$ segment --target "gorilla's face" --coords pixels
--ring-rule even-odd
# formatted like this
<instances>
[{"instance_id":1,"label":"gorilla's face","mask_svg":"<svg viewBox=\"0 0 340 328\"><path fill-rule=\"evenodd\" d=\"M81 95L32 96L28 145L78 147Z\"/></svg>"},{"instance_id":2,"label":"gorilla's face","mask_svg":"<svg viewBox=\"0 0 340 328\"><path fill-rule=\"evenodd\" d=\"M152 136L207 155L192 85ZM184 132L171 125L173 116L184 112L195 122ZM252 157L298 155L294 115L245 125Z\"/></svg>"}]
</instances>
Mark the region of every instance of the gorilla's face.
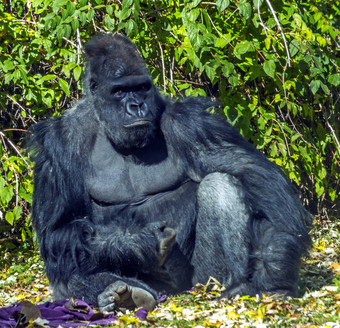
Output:
<instances>
[{"instance_id":1,"label":"gorilla's face","mask_svg":"<svg viewBox=\"0 0 340 328\"><path fill-rule=\"evenodd\" d=\"M116 78L105 77L98 77L96 83L92 83L94 104L101 123L108 137L117 149L124 150L135 148L140 148L146 146L154 136L155 130L158 129L158 119L160 110L157 98L157 93L150 77L146 75L132 75Z\"/></svg>"},{"instance_id":2,"label":"gorilla's face","mask_svg":"<svg viewBox=\"0 0 340 328\"><path fill-rule=\"evenodd\" d=\"M114 146L120 150L127 150L144 147L150 142L159 126L159 119L163 107L163 103L153 84L145 63L143 59L138 52L136 46L127 38L119 34L111 35L104 34L93 38L85 47L85 51L88 57L84 85L85 92L91 97L92 104L95 109L99 123Z\"/></svg>"}]
</instances>

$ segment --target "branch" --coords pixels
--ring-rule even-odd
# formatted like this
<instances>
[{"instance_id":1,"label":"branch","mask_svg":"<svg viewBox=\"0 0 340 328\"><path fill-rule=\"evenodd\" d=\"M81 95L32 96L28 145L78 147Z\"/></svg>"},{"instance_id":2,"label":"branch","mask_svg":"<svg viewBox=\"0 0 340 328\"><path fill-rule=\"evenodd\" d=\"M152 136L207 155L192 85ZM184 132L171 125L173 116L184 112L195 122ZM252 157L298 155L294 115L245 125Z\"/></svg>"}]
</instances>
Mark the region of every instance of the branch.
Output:
<instances>
[{"instance_id":1,"label":"branch","mask_svg":"<svg viewBox=\"0 0 340 328\"><path fill-rule=\"evenodd\" d=\"M4 133L0 131L0 135L1 137L6 139L7 141L12 147L21 158L28 167L30 167L30 166L24 158L20 152L17 148L12 142L9 138L8 139Z\"/></svg>"},{"instance_id":2,"label":"branch","mask_svg":"<svg viewBox=\"0 0 340 328\"><path fill-rule=\"evenodd\" d=\"M163 50L159 40L157 36L157 34L155 34L159 48L160 48L161 56L162 69L163 83L163 88L165 92L166 90L166 84L167 86L166 77L165 68L164 57Z\"/></svg>"},{"instance_id":3,"label":"branch","mask_svg":"<svg viewBox=\"0 0 340 328\"><path fill-rule=\"evenodd\" d=\"M278 27L282 36L284 43L287 55L287 63L290 68L291 66L291 59L290 57L288 45L286 39L279 21L273 8L269 0L266 0L266 2L271 12Z\"/></svg>"},{"instance_id":4,"label":"branch","mask_svg":"<svg viewBox=\"0 0 340 328\"><path fill-rule=\"evenodd\" d=\"M37 123L37 122L30 114L28 110L27 110L20 104L14 99L11 96L7 95L6 94L7 98L8 98L14 103L22 110L26 113L28 113L28 117L35 123Z\"/></svg>"}]
</instances>

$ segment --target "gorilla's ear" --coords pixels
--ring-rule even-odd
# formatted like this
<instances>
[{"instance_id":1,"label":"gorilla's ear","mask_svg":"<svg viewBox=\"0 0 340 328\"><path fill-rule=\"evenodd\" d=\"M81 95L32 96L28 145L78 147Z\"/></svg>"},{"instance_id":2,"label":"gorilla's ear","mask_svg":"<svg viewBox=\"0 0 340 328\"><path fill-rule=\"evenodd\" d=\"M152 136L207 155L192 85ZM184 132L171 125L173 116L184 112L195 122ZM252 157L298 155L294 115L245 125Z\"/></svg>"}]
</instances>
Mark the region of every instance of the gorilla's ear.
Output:
<instances>
[{"instance_id":1,"label":"gorilla's ear","mask_svg":"<svg viewBox=\"0 0 340 328\"><path fill-rule=\"evenodd\" d=\"M103 69L104 63L105 65L106 57L104 56L97 56L95 57L90 57L87 62L87 64L85 68L85 72L83 84L84 89L85 93L89 92L92 93L97 89L99 77L103 74L104 74L105 70Z\"/></svg>"},{"instance_id":2,"label":"gorilla's ear","mask_svg":"<svg viewBox=\"0 0 340 328\"><path fill-rule=\"evenodd\" d=\"M91 92L94 92L97 88L97 80L95 76L93 75L92 74L89 84L89 88Z\"/></svg>"}]
</instances>

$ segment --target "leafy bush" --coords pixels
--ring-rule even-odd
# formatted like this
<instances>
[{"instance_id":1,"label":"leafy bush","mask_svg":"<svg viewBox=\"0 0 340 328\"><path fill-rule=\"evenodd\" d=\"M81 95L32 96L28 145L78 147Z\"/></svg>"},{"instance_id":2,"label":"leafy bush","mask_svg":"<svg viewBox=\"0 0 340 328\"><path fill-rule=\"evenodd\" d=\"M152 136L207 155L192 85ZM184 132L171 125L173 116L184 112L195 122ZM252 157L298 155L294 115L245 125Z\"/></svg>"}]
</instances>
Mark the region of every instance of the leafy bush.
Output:
<instances>
[{"instance_id":1,"label":"leafy bush","mask_svg":"<svg viewBox=\"0 0 340 328\"><path fill-rule=\"evenodd\" d=\"M25 239L30 236L29 210L32 199L32 164L21 149L29 127L37 121L62 112L67 105L81 96L82 46L95 33L108 31L125 33L136 43L148 64L153 77L163 91L174 96L206 95L220 99L222 106L217 111L224 116L273 161L280 165L287 175L301 187L305 202L313 213L339 210L338 200L340 171L339 114L340 59L338 55L340 1L306 0L285 2L280 0L251 0L205 2L200 0L164 1L125 0L119 1L89 0L11 0L0 4L0 116L0 158L2 165L0 169L0 231Z\"/></svg>"}]
</instances>

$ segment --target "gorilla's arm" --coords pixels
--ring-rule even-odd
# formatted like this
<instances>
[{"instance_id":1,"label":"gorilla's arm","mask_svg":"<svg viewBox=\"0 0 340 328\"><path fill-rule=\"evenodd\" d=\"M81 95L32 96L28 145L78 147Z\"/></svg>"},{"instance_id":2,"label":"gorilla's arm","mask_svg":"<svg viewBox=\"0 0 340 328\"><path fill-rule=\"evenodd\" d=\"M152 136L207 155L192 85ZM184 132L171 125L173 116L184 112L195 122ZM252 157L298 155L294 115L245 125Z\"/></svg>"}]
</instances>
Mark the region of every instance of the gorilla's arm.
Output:
<instances>
[{"instance_id":1,"label":"gorilla's arm","mask_svg":"<svg viewBox=\"0 0 340 328\"><path fill-rule=\"evenodd\" d=\"M101 266L107 266L114 270L116 266L121 270L127 267L136 271L148 272L159 265L160 261L164 261L164 255L161 251L164 243L171 242L171 233L159 225L155 224L139 230L134 228L134 233L130 234L129 229L120 222L113 221L100 224L95 224L89 216L92 212L88 207L90 203L84 183L84 176L88 170L86 158L87 154L85 150L91 147L85 142L78 142L84 149L78 150L69 140L75 140L75 134L78 138L82 135L80 127L69 119L66 123L62 118L58 118L37 124L32 130L31 147L35 163L35 182L33 212L33 221L38 237L41 253L45 261L46 269L51 282L56 278L66 281L75 270L85 274ZM87 124L87 132L91 125ZM85 157L79 156L81 152Z\"/></svg>"},{"instance_id":2,"label":"gorilla's arm","mask_svg":"<svg viewBox=\"0 0 340 328\"><path fill-rule=\"evenodd\" d=\"M162 118L161 127L170 151L175 153L187 163L183 164L188 168L188 174L192 175L194 179L205 177L208 173L217 172L227 173L238 178L244 187L246 201L258 219L264 218L280 230L296 236L300 241L299 246L302 252L308 248L310 241L306 227L306 218L310 218L310 214L304 209L299 200L295 189L277 166L269 161L254 147L241 136L239 132L224 120L216 115L209 114L206 109L215 105L211 100L200 98L187 98L182 102L177 102L167 109Z\"/></svg>"}]
</instances>

